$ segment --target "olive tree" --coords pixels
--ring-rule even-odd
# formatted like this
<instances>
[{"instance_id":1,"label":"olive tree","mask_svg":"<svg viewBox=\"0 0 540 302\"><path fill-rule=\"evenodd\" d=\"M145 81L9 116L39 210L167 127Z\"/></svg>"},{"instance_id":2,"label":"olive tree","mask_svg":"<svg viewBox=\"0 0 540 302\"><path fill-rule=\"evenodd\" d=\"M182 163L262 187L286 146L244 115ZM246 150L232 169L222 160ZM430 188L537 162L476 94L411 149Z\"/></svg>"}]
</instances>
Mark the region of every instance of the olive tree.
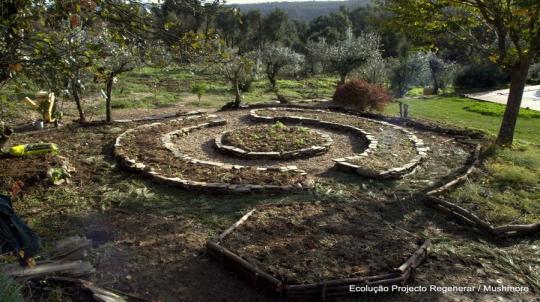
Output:
<instances>
[{"instance_id":1,"label":"olive tree","mask_svg":"<svg viewBox=\"0 0 540 302\"><path fill-rule=\"evenodd\" d=\"M106 121L110 123L113 121L112 114L112 92L113 86L119 75L132 70L136 67L141 64L141 50L144 47L128 44L122 39L117 39L122 36L113 34L107 30L104 31L100 37L101 44L102 46L99 55L100 58L97 69L100 75L105 78L106 88L105 92L106 106Z\"/></svg>"},{"instance_id":2,"label":"olive tree","mask_svg":"<svg viewBox=\"0 0 540 302\"><path fill-rule=\"evenodd\" d=\"M372 57L366 63L362 65L354 71L357 77L362 79L370 83L382 85L386 84L388 79L388 62L380 54Z\"/></svg>"},{"instance_id":3,"label":"olive tree","mask_svg":"<svg viewBox=\"0 0 540 302\"><path fill-rule=\"evenodd\" d=\"M259 58L263 64L266 75L271 85L272 91L277 92L277 76L287 70L291 72L294 72L299 70L304 61L304 56L287 47L278 46L274 44L265 48L259 52Z\"/></svg>"},{"instance_id":4,"label":"olive tree","mask_svg":"<svg viewBox=\"0 0 540 302\"><path fill-rule=\"evenodd\" d=\"M426 55L426 60L429 77L429 81L431 82L431 86L433 90L433 94L438 94L441 89L444 90L449 84L453 82L454 74L455 76L456 67L455 63L447 61L432 52L428 52Z\"/></svg>"},{"instance_id":5,"label":"olive tree","mask_svg":"<svg viewBox=\"0 0 540 302\"><path fill-rule=\"evenodd\" d=\"M315 74L327 71L326 61L326 57L328 52L328 47L329 47L324 38L322 38L318 41L309 40L306 44L306 51L305 62L308 66L310 73Z\"/></svg>"},{"instance_id":6,"label":"olive tree","mask_svg":"<svg viewBox=\"0 0 540 302\"><path fill-rule=\"evenodd\" d=\"M242 82L246 82L255 76L256 63L252 54L247 54L241 55L235 50L229 50L222 55L222 59L219 64L219 71L232 86L232 89L235 94L235 100L232 104L232 108L239 108L242 100L242 95L240 85Z\"/></svg>"},{"instance_id":7,"label":"olive tree","mask_svg":"<svg viewBox=\"0 0 540 302\"><path fill-rule=\"evenodd\" d=\"M393 58L389 60L390 70L390 87L396 97L402 97L410 90L412 86L424 83L426 80L428 70L427 63L427 59L425 54L421 52L417 52L398 58Z\"/></svg>"},{"instance_id":8,"label":"olive tree","mask_svg":"<svg viewBox=\"0 0 540 302\"><path fill-rule=\"evenodd\" d=\"M47 32L46 36L42 35L43 40L36 40L33 47L47 53L47 58L39 62L39 64L33 64L27 69L26 74L38 85L59 95L65 93L75 102L78 112L80 121L85 121L86 117L82 102L82 96L84 91L91 82L97 55L101 45L94 35L89 30L82 27L73 27L66 22L54 31Z\"/></svg>"},{"instance_id":9,"label":"olive tree","mask_svg":"<svg viewBox=\"0 0 540 302\"><path fill-rule=\"evenodd\" d=\"M381 40L377 34L371 33L361 33L358 37L354 37L351 29L349 29L345 39L329 46L326 53L326 60L331 70L338 73L340 77L339 84L343 84L350 73L375 57L380 56Z\"/></svg>"}]
</instances>

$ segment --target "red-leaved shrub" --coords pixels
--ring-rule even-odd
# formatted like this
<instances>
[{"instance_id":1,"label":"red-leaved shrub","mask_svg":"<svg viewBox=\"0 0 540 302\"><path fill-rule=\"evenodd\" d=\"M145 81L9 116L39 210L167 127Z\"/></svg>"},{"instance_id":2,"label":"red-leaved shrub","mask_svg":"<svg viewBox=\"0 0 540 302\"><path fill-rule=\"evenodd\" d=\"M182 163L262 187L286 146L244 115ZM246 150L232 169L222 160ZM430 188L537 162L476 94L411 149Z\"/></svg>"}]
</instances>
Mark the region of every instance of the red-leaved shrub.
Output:
<instances>
[{"instance_id":1,"label":"red-leaved shrub","mask_svg":"<svg viewBox=\"0 0 540 302\"><path fill-rule=\"evenodd\" d=\"M372 84L360 79L352 79L343 84L338 86L333 96L333 101L337 104L347 107L351 107L357 110L364 111L373 110L382 111L387 103L391 101L392 98L390 93L383 87L376 84Z\"/></svg>"}]
</instances>

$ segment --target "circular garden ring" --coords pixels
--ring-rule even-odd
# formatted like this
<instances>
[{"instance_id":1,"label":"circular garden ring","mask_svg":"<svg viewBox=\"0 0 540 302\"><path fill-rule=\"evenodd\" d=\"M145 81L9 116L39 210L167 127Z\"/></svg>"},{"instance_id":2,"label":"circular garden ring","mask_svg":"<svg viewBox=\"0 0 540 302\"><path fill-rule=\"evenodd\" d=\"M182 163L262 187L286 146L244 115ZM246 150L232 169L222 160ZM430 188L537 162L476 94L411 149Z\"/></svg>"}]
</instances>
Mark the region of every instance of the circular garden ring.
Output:
<instances>
[{"instance_id":1,"label":"circular garden ring","mask_svg":"<svg viewBox=\"0 0 540 302\"><path fill-rule=\"evenodd\" d=\"M252 126L225 132L217 137L215 141L216 148L225 153L233 155L238 157L252 159L273 159L275 160L308 157L323 153L327 151L333 142L330 136L308 128L280 126L280 124L272 125ZM270 150L258 151L261 146L249 147L243 146L246 139L249 143L253 143L253 140L258 140L262 143L270 144ZM275 144L280 142L286 144L282 150L275 151ZM294 146L299 144L301 148Z\"/></svg>"},{"instance_id":2,"label":"circular garden ring","mask_svg":"<svg viewBox=\"0 0 540 302\"><path fill-rule=\"evenodd\" d=\"M404 230L398 228L353 206L340 207L316 202L290 205L285 204L264 206L252 210L214 239L208 241L206 245L208 253L222 263L243 274L253 286L261 286L276 296L309 299L351 295L350 286L402 285L407 282L416 268L426 259L430 242ZM365 228L358 228L343 235L344 226L325 223L334 220L336 216L340 217L353 218L352 224L361 220ZM344 257L339 255L341 265L327 265L326 260L331 260L326 253L350 254ZM288 256L278 250L288 247L297 251L294 256ZM309 214L304 220L296 220L304 210ZM333 267L333 272L321 272L320 267ZM298 277L307 273L315 276L307 276L303 283ZM318 257L323 257L321 263L311 261ZM370 248L380 248L375 254ZM348 251L342 250L344 246L351 247ZM263 228L265 232L259 233L258 228ZM292 215L296 218L291 220L287 219ZM308 229L314 225L318 228ZM265 245L271 242L270 246Z\"/></svg>"}]
</instances>

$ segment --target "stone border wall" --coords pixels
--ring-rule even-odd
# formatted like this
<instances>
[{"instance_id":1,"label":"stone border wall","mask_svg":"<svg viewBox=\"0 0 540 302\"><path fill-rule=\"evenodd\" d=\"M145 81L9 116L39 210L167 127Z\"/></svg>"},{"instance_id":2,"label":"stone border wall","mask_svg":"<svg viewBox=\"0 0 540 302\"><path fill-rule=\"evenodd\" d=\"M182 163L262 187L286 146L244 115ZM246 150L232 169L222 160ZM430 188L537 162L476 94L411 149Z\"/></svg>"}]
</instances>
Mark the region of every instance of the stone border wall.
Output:
<instances>
[{"instance_id":1,"label":"stone border wall","mask_svg":"<svg viewBox=\"0 0 540 302\"><path fill-rule=\"evenodd\" d=\"M158 122L156 123L142 125L132 129L129 129L116 138L114 149L114 155L122 166L129 170L148 177L156 181L177 186L184 189L189 190L225 191L242 193L267 191L274 192L292 192L305 190L307 186L299 183L295 185L289 185L285 186L275 185L241 184L215 183L196 181L174 177L168 177L141 162L129 158L121 148L124 146L122 141L124 137L141 129L154 127L162 125L164 123ZM175 135L186 134L193 130L205 127L209 127L222 125L227 122L214 115L207 116L216 119L194 126L187 127L165 134L161 139L164 147L171 151L173 156L186 161L192 164L217 167L221 169L246 169L251 167L235 165L230 165L218 162L204 161L193 158L183 154L171 143L170 139ZM255 168L259 171L273 171L298 173L304 177L308 174L294 166L287 166L285 167L264 167ZM183 118L179 118L171 121L176 121L185 119L200 118L202 115L194 115Z\"/></svg>"},{"instance_id":2,"label":"stone border wall","mask_svg":"<svg viewBox=\"0 0 540 302\"><path fill-rule=\"evenodd\" d=\"M366 285L373 286L386 285L384 286L397 285L402 285L410 279L417 267L426 260L430 244L430 240L426 240L404 263L393 271L388 273L374 276L340 279L323 281L316 283L298 285L288 284L279 280L250 263L222 245L224 239L241 225L257 210L253 209L230 227L214 239L207 241L206 246L208 254L218 260L223 265L228 265L248 279L254 287L262 287L269 291L271 294L282 297L308 299L320 299L324 300L329 297L344 296L354 295L355 293L349 290L350 285L361 286Z\"/></svg>"},{"instance_id":3,"label":"stone border wall","mask_svg":"<svg viewBox=\"0 0 540 302\"><path fill-rule=\"evenodd\" d=\"M251 118L257 121L264 121L273 122L277 121L290 122L300 122L320 126L330 127L336 129L350 130L362 136L368 143L368 147L363 153L343 158L339 158L333 160L339 168L347 171L351 171L365 177L380 179L392 179L399 178L415 169L427 155L428 148L424 145L423 141L411 132L401 127L383 121L375 120L370 121L388 126L404 133L413 143L415 147L417 155L409 162L399 167L392 168L382 171L377 171L370 169L366 169L365 167L351 163L350 161L366 157L375 152L377 148L378 142L375 137L364 130L353 126L330 122L322 121L315 119L298 116L290 116L276 117L262 116L256 113L259 109L253 109L250 113ZM351 116L350 114L346 114L319 109L298 108L278 107L271 107L267 108L261 108L262 110L283 111L313 112L330 113Z\"/></svg>"},{"instance_id":4,"label":"stone border wall","mask_svg":"<svg viewBox=\"0 0 540 302\"><path fill-rule=\"evenodd\" d=\"M279 152L260 152L248 151L244 149L223 143L223 137L232 131L224 132L215 139L215 144L216 148L224 153L236 156L236 157L248 159L261 159L282 160L300 158L304 158L324 153L329 149L333 142L330 136L311 129L309 130L319 135L325 140L322 144L295 150Z\"/></svg>"}]
</instances>

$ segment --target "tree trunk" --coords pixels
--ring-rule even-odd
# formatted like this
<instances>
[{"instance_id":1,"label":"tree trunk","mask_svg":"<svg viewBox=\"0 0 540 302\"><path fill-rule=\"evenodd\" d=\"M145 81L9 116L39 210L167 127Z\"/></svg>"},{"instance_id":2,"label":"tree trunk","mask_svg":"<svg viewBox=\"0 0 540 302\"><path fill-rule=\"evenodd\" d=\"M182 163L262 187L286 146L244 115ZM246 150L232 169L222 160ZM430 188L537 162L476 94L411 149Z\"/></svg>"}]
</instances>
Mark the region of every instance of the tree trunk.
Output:
<instances>
[{"instance_id":1,"label":"tree trunk","mask_svg":"<svg viewBox=\"0 0 540 302\"><path fill-rule=\"evenodd\" d=\"M277 82L276 84L276 79L274 78L269 76L269 80L271 84L271 87L272 91L276 92L277 91L276 88Z\"/></svg>"},{"instance_id":2,"label":"tree trunk","mask_svg":"<svg viewBox=\"0 0 540 302\"><path fill-rule=\"evenodd\" d=\"M270 82L272 91L276 92L276 73L272 65L269 63L266 68L266 74L269 81Z\"/></svg>"},{"instance_id":3,"label":"tree trunk","mask_svg":"<svg viewBox=\"0 0 540 302\"><path fill-rule=\"evenodd\" d=\"M516 124L522 100L523 93L525 88L530 61L526 61L515 65L511 70L511 81L510 90L502 122L496 142L499 145L504 146L508 146L512 145L514 134Z\"/></svg>"},{"instance_id":4,"label":"tree trunk","mask_svg":"<svg viewBox=\"0 0 540 302\"><path fill-rule=\"evenodd\" d=\"M106 91L106 122L110 123L113 121L112 116L112 90L113 86L114 74L112 71L107 78Z\"/></svg>"},{"instance_id":5,"label":"tree trunk","mask_svg":"<svg viewBox=\"0 0 540 302\"><path fill-rule=\"evenodd\" d=\"M239 108L241 103L241 94L239 86L239 81L237 80L234 81L235 95L235 105L234 103L235 108Z\"/></svg>"},{"instance_id":6,"label":"tree trunk","mask_svg":"<svg viewBox=\"0 0 540 302\"><path fill-rule=\"evenodd\" d=\"M86 121L86 118L84 110L82 106L82 105L79 93L77 81L74 79L72 79L71 84L71 92L74 100L76 104L79 115L79 121L83 122Z\"/></svg>"},{"instance_id":7,"label":"tree trunk","mask_svg":"<svg viewBox=\"0 0 540 302\"><path fill-rule=\"evenodd\" d=\"M440 87L439 83L435 74L431 75L433 76L433 93L434 95L438 95L439 93Z\"/></svg>"},{"instance_id":8,"label":"tree trunk","mask_svg":"<svg viewBox=\"0 0 540 302\"><path fill-rule=\"evenodd\" d=\"M340 80L338 84L339 85L343 85L345 83L347 74L340 74Z\"/></svg>"}]
</instances>

